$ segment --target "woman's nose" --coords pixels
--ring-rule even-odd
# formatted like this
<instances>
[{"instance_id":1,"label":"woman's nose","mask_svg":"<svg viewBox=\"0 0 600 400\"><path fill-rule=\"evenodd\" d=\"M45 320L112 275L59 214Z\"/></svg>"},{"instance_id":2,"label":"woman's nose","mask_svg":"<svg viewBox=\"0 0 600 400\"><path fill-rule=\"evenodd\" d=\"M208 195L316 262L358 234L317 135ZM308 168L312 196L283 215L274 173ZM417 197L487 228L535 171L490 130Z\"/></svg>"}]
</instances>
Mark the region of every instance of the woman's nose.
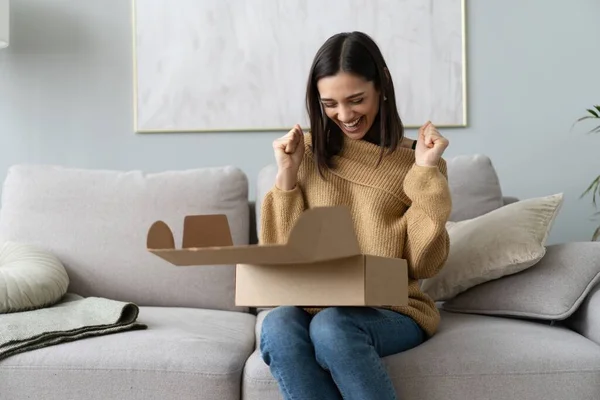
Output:
<instances>
[{"instance_id":1,"label":"woman's nose","mask_svg":"<svg viewBox=\"0 0 600 400\"><path fill-rule=\"evenodd\" d=\"M352 114L352 110L348 107L344 106L340 106L340 108L338 114L338 119L341 121L346 123L351 122Z\"/></svg>"}]
</instances>

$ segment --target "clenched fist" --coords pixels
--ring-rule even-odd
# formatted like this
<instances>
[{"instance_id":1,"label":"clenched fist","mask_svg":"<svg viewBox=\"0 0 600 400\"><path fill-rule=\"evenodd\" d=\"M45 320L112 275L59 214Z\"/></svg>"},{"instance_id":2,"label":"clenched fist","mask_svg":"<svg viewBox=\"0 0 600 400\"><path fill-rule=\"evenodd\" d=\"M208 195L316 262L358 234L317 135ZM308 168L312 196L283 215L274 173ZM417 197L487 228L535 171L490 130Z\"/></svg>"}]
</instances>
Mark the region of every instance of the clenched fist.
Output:
<instances>
[{"instance_id":1,"label":"clenched fist","mask_svg":"<svg viewBox=\"0 0 600 400\"><path fill-rule=\"evenodd\" d=\"M297 180L297 174L303 158L305 149L304 144L304 134L299 124L296 124L287 134L280 138L276 139L273 143L273 147L278 168L278 173L276 179L276 186L282 190L290 190L295 187Z\"/></svg>"},{"instance_id":2,"label":"clenched fist","mask_svg":"<svg viewBox=\"0 0 600 400\"><path fill-rule=\"evenodd\" d=\"M449 141L441 135L432 123L429 121L419 129L419 130L415 152L415 163L420 166L437 166L441 158L443 153L449 144Z\"/></svg>"}]
</instances>

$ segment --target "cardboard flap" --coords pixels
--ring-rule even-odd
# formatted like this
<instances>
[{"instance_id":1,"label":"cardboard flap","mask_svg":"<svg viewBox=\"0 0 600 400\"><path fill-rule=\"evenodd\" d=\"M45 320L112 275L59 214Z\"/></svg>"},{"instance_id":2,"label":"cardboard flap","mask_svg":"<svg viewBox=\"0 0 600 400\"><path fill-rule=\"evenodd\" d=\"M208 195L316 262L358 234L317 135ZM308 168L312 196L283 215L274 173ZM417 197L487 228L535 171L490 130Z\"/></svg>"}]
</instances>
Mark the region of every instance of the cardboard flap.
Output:
<instances>
[{"instance_id":1,"label":"cardboard flap","mask_svg":"<svg viewBox=\"0 0 600 400\"><path fill-rule=\"evenodd\" d=\"M182 248L215 247L228 246L232 246L233 242L227 217L226 215L220 214L218 215L193 215L184 217L184 226Z\"/></svg>"},{"instance_id":2,"label":"cardboard flap","mask_svg":"<svg viewBox=\"0 0 600 400\"><path fill-rule=\"evenodd\" d=\"M193 215L184 217L184 226L183 233L182 248L218 247L231 246L233 245L232 239L228 222L226 215ZM168 225L163 221L156 221L150 228L147 237L147 249L175 249L174 237L172 232Z\"/></svg>"},{"instance_id":3,"label":"cardboard flap","mask_svg":"<svg viewBox=\"0 0 600 400\"><path fill-rule=\"evenodd\" d=\"M279 245L257 245L233 246L227 219L225 215L197 215L185 217L182 249L176 249L171 229L162 221L155 222L149 230L147 238L147 247L149 251L175 265L212 265L253 264L270 265L301 264L338 259L360 255L360 249L354 230L352 218L348 208L341 206L310 209L303 212L291 232L287 243Z\"/></svg>"},{"instance_id":4,"label":"cardboard flap","mask_svg":"<svg viewBox=\"0 0 600 400\"><path fill-rule=\"evenodd\" d=\"M247 264L276 265L295 264L302 263L304 259L300 255L291 253L287 247L278 245L270 246L258 246L251 245L247 246L239 246L211 248L169 249L149 249L150 252L175 265L182 266L213 265L232 265L240 263Z\"/></svg>"},{"instance_id":5,"label":"cardboard flap","mask_svg":"<svg viewBox=\"0 0 600 400\"><path fill-rule=\"evenodd\" d=\"M148 249L174 249L175 247L174 238L171 230L165 222L161 221L155 221L150 228L147 237L147 245L146 243Z\"/></svg>"},{"instance_id":6,"label":"cardboard flap","mask_svg":"<svg viewBox=\"0 0 600 400\"><path fill-rule=\"evenodd\" d=\"M288 241L288 246L298 253L303 255L307 262L322 261L353 256L362 254L355 233L352 217L349 209L344 206L336 206L332 207L318 207L304 211L292 229Z\"/></svg>"}]
</instances>

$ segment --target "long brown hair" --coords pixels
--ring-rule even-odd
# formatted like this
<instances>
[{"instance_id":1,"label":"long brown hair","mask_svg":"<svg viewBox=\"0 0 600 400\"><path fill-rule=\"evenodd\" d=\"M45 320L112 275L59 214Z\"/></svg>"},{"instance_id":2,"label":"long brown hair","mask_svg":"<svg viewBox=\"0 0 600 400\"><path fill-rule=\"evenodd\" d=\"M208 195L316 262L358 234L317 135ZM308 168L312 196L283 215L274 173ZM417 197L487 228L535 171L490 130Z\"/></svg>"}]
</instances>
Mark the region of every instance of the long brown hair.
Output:
<instances>
[{"instance_id":1,"label":"long brown hair","mask_svg":"<svg viewBox=\"0 0 600 400\"><path fill-rule=\"evenodd\" d=\"M311 67L307 85L306 98L306 106L310 121L310 127L312 135L312 148L319 173L323 176L324 169L333 167L332 157L340 153L343 145L343 133L337 125L325 115L317 87L317 83L321 78L335 75L342 71L360 76L369 81L373 82L380 95L378 114L373 126L379 125L379 143L381 147L380 162L383 157L386 148L392 153L401 142L404 135L404 127L397 110L394 87L390 74L382 54L374 40L364 33L356 32L340 33L329 38L317 52Z\"/></svg>"}]
</instances>

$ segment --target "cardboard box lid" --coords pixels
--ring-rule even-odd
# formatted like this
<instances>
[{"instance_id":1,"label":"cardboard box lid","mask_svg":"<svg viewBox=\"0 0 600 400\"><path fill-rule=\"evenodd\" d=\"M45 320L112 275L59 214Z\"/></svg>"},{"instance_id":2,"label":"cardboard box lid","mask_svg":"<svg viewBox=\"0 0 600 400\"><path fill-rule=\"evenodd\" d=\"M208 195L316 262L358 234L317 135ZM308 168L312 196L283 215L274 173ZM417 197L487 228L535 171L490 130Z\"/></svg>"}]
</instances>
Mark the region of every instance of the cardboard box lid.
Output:
<instances>
[{"instance_id":1,"label":"cardboard box lid","mask_svg":"<svg viewBox=\"0 0 600 400\"><path fill-rule=\"evenodd\" d=\"M147 250L175 265L182 266L200 265L249 264L271 265L278 264L300 264L331 260L360 255L360 249L355 233L351 214L348 208L343 206L313 208L303 212L290 233L287 243L279 245L255 245L233 246L226 214L185 216L182 249L176 249L172 232L168 225L162 221L157 221L150 227L147 237Z\"/></svg>"}]
</instances>

